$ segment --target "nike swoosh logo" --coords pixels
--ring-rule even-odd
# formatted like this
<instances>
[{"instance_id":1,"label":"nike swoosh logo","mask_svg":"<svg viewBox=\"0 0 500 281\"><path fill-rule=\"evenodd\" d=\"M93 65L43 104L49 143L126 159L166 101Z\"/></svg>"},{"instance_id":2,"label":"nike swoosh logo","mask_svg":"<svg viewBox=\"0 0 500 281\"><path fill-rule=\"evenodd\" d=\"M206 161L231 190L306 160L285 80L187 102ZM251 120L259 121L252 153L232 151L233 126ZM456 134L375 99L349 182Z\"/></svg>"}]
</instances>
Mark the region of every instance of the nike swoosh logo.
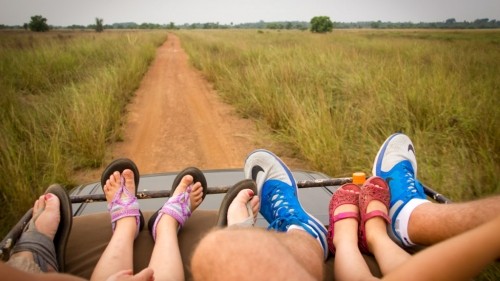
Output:
<instances>
[{"instance_id":1,"label":"nike swoosh logo","mask_svg":"<svg viewBox=\"0 0 500 281\"><path fill-rule=\"evenodd\" d=\"M263 168L259 166L254 166L252 169L252 178L255 182L257 177L257 176L259 172L264 172Z\"/></svg>"},{"instance_id":2,"label":"nike swoosh logo","mask_svg":"<svg viewBox=\"0 0 500 281\"><path fill-rule=\"evenodd\" d=\"M408 146L408 151L410 151L411 150L415 156L415 151L413 146L414 145L410 144Z\"/></svg>"}]
</instances>

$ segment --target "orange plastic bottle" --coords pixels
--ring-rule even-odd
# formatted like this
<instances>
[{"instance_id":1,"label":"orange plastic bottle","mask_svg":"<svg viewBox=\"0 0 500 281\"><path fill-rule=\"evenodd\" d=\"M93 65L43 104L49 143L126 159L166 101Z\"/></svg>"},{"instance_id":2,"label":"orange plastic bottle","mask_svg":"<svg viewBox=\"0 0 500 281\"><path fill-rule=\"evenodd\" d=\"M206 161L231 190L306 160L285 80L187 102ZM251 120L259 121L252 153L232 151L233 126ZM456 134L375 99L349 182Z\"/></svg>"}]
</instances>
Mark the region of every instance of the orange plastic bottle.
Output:
<instances>
[{"instance_id":1,"label":"orange plastic bottle","mask_svg":"<svg viewBox=\"0 0 500 281\"><path fill-rule=\"evenodd\" d=\"M363 172L354 172L352 176L352 183L353 183L361 187L365 181L366 179L366 174Z\"/></svg>"}]
</instances>

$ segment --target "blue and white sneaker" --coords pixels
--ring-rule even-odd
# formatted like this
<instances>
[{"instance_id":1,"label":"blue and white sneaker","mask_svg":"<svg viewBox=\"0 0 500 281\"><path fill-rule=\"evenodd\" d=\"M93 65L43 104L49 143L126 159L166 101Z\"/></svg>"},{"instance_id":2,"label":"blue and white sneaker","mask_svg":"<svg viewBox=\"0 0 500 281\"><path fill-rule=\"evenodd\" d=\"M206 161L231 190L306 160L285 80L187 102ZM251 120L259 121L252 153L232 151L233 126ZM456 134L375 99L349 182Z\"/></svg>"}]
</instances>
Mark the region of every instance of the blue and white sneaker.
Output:
<instances>
[{"instance_id":1,"label":"blue and white sneaker","mask_svg":"<svg viewBox=\"0 0 500 281\"><path fill-rule=\"evenodd\" d=\"M271 152L266 150L256 150L249 154L245 162L244 169L245 177L249 179L253 179L256 183L261 202L260 212L270 225L268 229L273 229L282 232L288 231L290 227L294 226L304 230L318 240L324 252L324 258L326 259L328 254L327 237L327 231L322 223L304 210L298 199L298 188L291 172L287 166L275 155Z\"/></svg>"},{"instance_id":2,"label":"blue and white sneaker","mask_svg":"<svg viewBox=\"0 0 500 281\"><path fill-rule=\"evenodd\" d=\"M401 133L397 133L390 136L383 144L378 152L374 162L372 174L383 178L389 186L391 194L390 207L389 214L392 222L389 233L392 239L396 242L404 246L410 246L414 245L409 239L407 231L407 221L401 225L398 216L406 205L412 210L407 210L410 212L420 203L427 202L425 193L421 184L416 178L417 174L417 165L414 146L409 137Z\"/></svg>"}]
</instances>

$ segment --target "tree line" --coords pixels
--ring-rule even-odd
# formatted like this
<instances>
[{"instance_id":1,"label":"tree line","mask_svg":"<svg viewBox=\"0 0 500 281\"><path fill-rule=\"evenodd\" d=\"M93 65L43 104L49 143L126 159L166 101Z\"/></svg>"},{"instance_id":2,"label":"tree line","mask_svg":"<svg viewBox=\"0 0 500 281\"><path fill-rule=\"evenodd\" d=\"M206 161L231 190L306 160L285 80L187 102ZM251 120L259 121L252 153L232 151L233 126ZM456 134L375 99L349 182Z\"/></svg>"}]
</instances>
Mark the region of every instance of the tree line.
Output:
<instances>
[{"instance_id":1,"label":"tree line","mask_svg":"<svg viewBox=\"0 0 500 281\"><path fill-rule=\"evenodd\" d=\"M283 21L267 22L263 21L235 24L222 24L218 22L192 23L186 23L182 25L176 25L172 22L167 24L147 23L138 24L134 22L104 24L102 19L96 18L95 23L87 25L52 26L47 24L47 19L40 15L32 16L30 22L26 23L21 26L17 25L11 26L0 24L0 29L23 29L35 31L47 31L51 29L95 30L99 32L105 29L261 29L284 30L310 30L314 32L328 32L332 29L353 29L360 28L383 29L487 29L500 28L500 22L494 19L484 18L471 21L458 21L454 18L449 18L442 22L421 22L417 23L409 22L389 22L377 21L355 22L332 22L329 17L323 16L313 17L310 22L302 21ZM320 31L315 31L318 26Z\"/></svg>"}]
</instances>

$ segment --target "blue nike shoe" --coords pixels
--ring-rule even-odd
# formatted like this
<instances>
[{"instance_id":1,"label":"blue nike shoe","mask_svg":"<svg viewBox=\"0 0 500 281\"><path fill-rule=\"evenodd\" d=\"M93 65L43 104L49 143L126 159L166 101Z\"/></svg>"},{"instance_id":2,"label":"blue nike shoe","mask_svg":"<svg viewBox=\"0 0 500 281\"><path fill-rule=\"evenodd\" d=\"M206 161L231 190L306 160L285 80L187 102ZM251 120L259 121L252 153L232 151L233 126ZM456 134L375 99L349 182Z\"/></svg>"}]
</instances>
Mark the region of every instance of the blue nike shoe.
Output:
<instances>
[{"instance_id":1,"label":"blue nike shoe","mask_svg":"<svg viewBox=\"0 0 500 281\"><path fill-rule=\"evenodd\" d=\"M266 150L256 150L249 154L245 162L244 169L245 177L249 179L253 179L256 183L261 202L260 212L270 225L268 229L273 229L281 232L285 232L292 226L297 226L303 229L317 240L320 244L324 252L324 258L326 259L328 255L327 236L327 231L322 223L304 210L298 199L298 188L290 170L278 157L271 152Z\"/></svg>"}]
</instances>

